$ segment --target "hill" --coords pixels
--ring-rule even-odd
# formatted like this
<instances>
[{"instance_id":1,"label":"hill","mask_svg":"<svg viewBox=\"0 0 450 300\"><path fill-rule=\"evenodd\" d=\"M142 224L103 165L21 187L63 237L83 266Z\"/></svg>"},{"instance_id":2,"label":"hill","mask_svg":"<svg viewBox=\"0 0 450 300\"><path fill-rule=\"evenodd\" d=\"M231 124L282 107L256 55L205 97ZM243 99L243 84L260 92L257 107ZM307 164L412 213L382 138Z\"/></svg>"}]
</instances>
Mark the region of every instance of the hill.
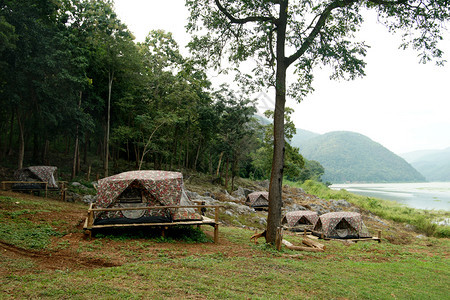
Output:
<instances>
[{"instance_id":1,"label":"hill","mask_svg":"<svg viewBox=\"0 0 450 300\"><path fill-rule=\"evenodd\" d=\"M321 135L310 131L309 131L297 128L296 129L296 133L293 137L290 142L291 145L295 147L301 148L302 145L309 140L316 137L320 136Z\"/></svg>"},{"instance_id":2,"label":"hill","mask_svg":"<svg viewBox=\"0 0 450 300\"><path fill-rule=\"evenodd\" d=\"M414 182L425 181L425 178L402 158L398 156L381 145L373 141L364 135L352 132L339 131L337 132L331 132L308 140L300 147L300 151L304 157L311 160L315 160L321 163L325 169L325 173L322 178L325 181L329 181L334 183L343 182Z\"/></svg>"},{"instance_id":3,"label":"hill","mask_svg":"<svg viewBox=\"0 0 450 300\"><path fill-rule=\"evenodd\" d=\"M450 147L442 150L430 150L416 151L400 155L417 170L422 174L423 174L428 181L450 181Z\"/></svg>"}]
</instances>

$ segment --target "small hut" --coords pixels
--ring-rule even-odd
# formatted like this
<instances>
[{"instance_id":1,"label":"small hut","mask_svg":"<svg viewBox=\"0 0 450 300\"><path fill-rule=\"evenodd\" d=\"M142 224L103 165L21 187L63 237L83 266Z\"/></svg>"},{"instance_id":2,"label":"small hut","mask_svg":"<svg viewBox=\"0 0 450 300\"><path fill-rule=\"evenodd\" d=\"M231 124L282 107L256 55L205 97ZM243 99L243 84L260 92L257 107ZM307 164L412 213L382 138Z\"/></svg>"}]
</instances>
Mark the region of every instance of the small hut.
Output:
<instances>
[{"instance_id":1,"label":"small hut","mask_svg":"<svg viewBox=\"0 0 450 300\"><path fill-rule=\"evenodd\" d=\"M317 222L319 218L317 212L304 210L306 211L292 211L286 213L282 220L282 225L284 225L290 230L295 231L299 231L307 229L313 229Z\"/></svg>"},{"instance_id":2,"label":"small hut","mask_svg":"<svg viewBox=\"0 0 450 300\"><path fill-rule=\"evenodd\" d=\"M360 214L355 212L332 212L321 215L314 228L313 233L316 235L322 236L325 238L350 239L365 238L370 237L367 227L365 226L363 222Z\"/></svg>"},{"instance_id":3,"label":"small hut","mask_svg":"<svg viewBox=\"0 0 450 300\"><path fill-rule=\"evenodd\" d=\"M245 204L255 209L260 210L267 208L268 208L269 200L268 192L262 191L259 191L248 194Z\"/></svg>"}]
</instances>

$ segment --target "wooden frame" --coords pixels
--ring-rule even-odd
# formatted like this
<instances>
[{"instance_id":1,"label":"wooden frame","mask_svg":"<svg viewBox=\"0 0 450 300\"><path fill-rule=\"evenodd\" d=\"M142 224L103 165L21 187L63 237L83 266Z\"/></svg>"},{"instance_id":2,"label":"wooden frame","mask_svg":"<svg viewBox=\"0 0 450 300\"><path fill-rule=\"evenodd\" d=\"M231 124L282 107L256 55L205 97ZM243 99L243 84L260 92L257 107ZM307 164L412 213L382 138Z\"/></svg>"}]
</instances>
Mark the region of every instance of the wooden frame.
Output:
<instances>
[{"instance_id":1,"label":"wooden frame","mask_svg":"<svg viewBox=\"0 0 450 300\"><path fill-rule=\"evenodd\" d=\"M381 230L377 230L377 236L375 237L354 238L344 238L340 239L334 238L328 238L323 236L325 235L321 232L317 231L312 231L312 235L313 233L315 236L325 240L345 241L357 242L362 241L376 241L379 243L381 243Z\"/></svg>"},{"instance_id":2,"label":"wooden frame","mask_svg":"<svg viewBox=\"0 0 450 300\"><path fill-rule=\"evenodd\" d=\"M174 205L170 206L151 206L141 207L119 208L94 208L94 203L91 203L89 207L83 229L84 229L86 235L91 236L93 229L110 228L142 227L161 227L166 230L169 226L190 225L196 225L200 227L202 225L209 225L214 227L214 243L218 243L219 222L218 224L219 214L219 209L222 205L192 205L178 206ZM212 219L202 215L202 220L183 221L179 221L156 223L142 223L120 224L110 224L94 225L94 212L116 211L131 210L141 210L145 209L149 210L154 209L167 209L170 208L196 208L200 212L202 208L215 208L215 218Z\"/></svg>"},{"instance_id":3,"label":"wooden frame","mask_svg":"<svg viewBox=\"0 0 450 300\"><path fill-rule=\"evenodd\" d=\"M26 188L16 188L13 190L20 191L28 191L32 192L37 191L45 191L45 197L46 199L48 195L48 191L57 191L57 190L61 191L61 200L65 202L66 196L66 181L58 181L59 188L57 189L48 188L48 182L40 181L3 181L1 182L2 186L2 190L12 190L13 185L16 184L42 184L46 187L44 188L30 188L32 189ZM9 185L9 188L7 188L7 185Z\"/></svg>"}]
</instances>

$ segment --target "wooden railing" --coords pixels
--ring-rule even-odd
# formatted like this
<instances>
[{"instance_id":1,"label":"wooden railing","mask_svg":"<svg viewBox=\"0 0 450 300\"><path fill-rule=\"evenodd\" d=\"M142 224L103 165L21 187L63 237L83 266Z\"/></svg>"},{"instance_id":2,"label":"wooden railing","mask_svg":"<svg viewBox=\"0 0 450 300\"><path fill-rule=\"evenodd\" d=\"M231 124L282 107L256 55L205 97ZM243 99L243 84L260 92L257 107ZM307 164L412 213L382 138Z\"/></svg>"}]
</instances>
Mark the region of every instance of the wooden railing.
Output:
<instances>
[{"instance_id":1,"label":"wooden railing","mask_svg":"<svg viewBox=\"0 0 450 300\"><path fill-rule=\"evenodd\" d=\"M202 208L215 208L214 220L208 218L202 217L201 221L194 220L190 221L177 221L169 223L146 223L126 224L122 226L158 226L181 225L209 225L214 226L214 242L217 243L218 239L218 232L219 210L223 205L184 205L182 206L178 205L156 206L131 207L123 208L94 208L94 204L91 203L88 210L84 228L90 235L90 230L97 227L98 228L105 227L101 225L94 225L95 217L95 212L102 212L125 211L141 210L164 209L172 209L191 208L198 209L200 214ZM121 226L119 225L110 225L113 226Z\"/></svg>"}]
</instances>

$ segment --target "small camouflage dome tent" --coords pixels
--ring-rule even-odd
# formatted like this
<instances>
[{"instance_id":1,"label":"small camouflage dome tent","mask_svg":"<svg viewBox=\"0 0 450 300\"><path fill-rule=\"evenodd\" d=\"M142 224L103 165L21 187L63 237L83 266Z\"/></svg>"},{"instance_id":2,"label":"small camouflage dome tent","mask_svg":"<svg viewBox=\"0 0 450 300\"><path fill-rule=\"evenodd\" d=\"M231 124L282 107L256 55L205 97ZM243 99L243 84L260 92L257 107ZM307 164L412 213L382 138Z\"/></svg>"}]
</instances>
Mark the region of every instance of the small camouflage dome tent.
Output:
<instances>
[{"instance_id":1,"label":"small camouflage dome tent","mask_svg":"<svg viewBox=\"0 0 450 300\"><path fill-rule=\"evenodd\" d=\"M287 212L285 216L284 216L282 220L282 224L287 226L293 229L297 228L298 229L307 229L305 228L313 229L317 222L319 218L317 212L312 211L308 211L304 210L306 211L297 211Z\"/></svg>"},{"instance_id":2,"label":"small camouflage dome tent","mask_svg":"<svg viewBox=\"0 0 450 300\"><path fill-rule=\"evenodd\" d=\"M98 192L95 204L98 208L125 208L157 206L192 205L184 190L182 174L178 172L158 171L129 171L105 178L98 181ZM169 222L187 220L202 220L201 215L195 212L193 208L166 208L162 209L154 209L107 211L97 213L95 216L94 224L98 225L103 224L121 224L144 223Z\"/></svg>"},{"instance_id":3,"label":"small camouflage dome tent","mask_svg":"<svg viewBox=\"0 0 450 300\"><path fill-rule=\"evenodd\" d=\"M55 173L58 167L52 166L32 166L20 169L14 172L14 176L17 181L36 181L47 182L47 189L58 189L58 185L55 179ZM18 183L13 186L13 188L26 188L26 183ZM30 189L39 188L46 188L39 185L34 183L35 184L30 184Z\"/></svg>"},{"instance_id":4,"label":"small camouflage dome tent","mask_svg":"<svg viewBox=\"0 0 450 300\"><path fill-rule=\"evenodd\" d=\"M318 234L322 234L326 238L361 238L370 237L367 229L363 222L360 214L355 212L332 212L321 215L314 228L314 233Z\"/></svg>"},{"instance_id":5,"label":"small camouflage dome tent","mask_svg":"<svg viewBox=\"0 0 450 300\"><path fill-rule=\"evenodd\" d=\"M269 203L268 198L268 192L260 191L255 192L251 193L247 196L245 204L256 209L260 209L267 208Z\"/></svg>"}]
</instances>

